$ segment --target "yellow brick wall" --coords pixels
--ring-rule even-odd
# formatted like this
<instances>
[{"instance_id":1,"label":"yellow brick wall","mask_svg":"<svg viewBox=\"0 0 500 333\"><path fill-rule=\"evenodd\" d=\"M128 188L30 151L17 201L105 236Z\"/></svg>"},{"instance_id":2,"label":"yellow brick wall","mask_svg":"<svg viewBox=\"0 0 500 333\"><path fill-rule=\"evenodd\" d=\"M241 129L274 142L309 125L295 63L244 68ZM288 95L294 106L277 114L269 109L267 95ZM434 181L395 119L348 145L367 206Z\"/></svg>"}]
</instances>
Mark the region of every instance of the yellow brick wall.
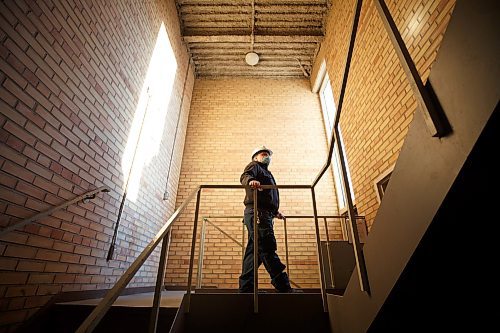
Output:
<instances>
[{"instance_id":1,"label":"yellow brick wall","mask_svg":"<svg viewBox=\"0 0 500 333\"><path fill-rule=\"evenodd\" d=\"M308 79L285 80L233 79L221 80L196 79L194 87L177 198L177 207L200 184L239 184L239 178L244 168L250 161L251 150L263 144L275 151L270 168L279 184L311 184L325 162L327 154L326 138L318 96L312 93ZM207 244L205 249L203 286L213 286L221 288L236 288L241 268L241 248L209 224L207 230ZM290 272L292 280L302 287L319 287L314 222L310 219L295 220L289 219L287 226L288 231ZM191 203L173 228L173 239L170 249L166 277L166 285L186 285L195 203ZM242 216L244 190L203 190L200 211L200 219L205 216L223 215ZM281 209L285 215L312 215L311 190L280 190ZM337 214L335 194L331 173L326 173L316 189L319 214ZM209 218L235 239L241 242L243 225L240 218L227 219ZM278 242L278 253L284 263L285 259L283 223L276 219L275 229ZM339 222L329 221L329 237L341 239ZM262 266L259 275L262 288L271 288L269 277ZM200 245L196 244L196 260Z\"/></svg>"},{"instance_id":2,"label":"yellow brick wall","mask_svg":"<svg viewBox=\"0 0 500 333\"><path fill-rule=\"evenodd\" d=\"M359 215L366 215L369 228L371 228L379 206L374 186L375 180L384 172L395 164L414 113L416 109L416 101L373 1L364 1L361 14L359 26L340 123L348 158ZM455 3L455 0L403 1L390 0L386 2L424 83L427 79L441 43ZM326 36L316 59L311 81L315 82L321 62L325 59L335 98L337 103L340 94L356 1L334 0L327 21Z\"/></svg>"}]
</instances>

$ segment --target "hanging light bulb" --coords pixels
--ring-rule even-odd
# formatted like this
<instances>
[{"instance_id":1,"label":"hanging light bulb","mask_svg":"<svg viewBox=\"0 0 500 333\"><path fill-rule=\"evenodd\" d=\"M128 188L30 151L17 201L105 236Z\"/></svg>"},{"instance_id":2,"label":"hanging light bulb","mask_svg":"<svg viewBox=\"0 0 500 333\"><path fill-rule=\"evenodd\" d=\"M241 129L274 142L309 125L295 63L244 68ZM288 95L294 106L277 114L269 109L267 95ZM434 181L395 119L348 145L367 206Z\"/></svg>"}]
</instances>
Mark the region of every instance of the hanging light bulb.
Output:
<instances>
[{"instance_id":1,"label":"hanging light bulb","mask_svg":"<svg viewBox=\"0 0 500 333\"><path fill-rule=\"evenodd\" d=\"M253 52L248 52L245 57L245 60L247 64L252 66L256 65L259 61L259 55L256 53L252 51Z\"/></svg>"}]
</instances>

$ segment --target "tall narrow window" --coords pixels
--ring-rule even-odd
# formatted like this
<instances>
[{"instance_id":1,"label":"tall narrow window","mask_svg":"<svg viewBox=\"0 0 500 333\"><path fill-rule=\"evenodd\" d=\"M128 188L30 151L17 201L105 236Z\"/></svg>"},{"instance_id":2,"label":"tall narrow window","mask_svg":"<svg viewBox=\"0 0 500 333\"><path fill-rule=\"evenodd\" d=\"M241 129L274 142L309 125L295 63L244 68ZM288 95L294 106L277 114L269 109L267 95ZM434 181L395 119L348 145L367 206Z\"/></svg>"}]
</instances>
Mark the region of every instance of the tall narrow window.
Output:
<instances>
[{"instance_id":1,"label":"tall narrow window","mask_svg":"<svg viewBox=\"0 0 500 333\"><path fill-rule=\"evenodd\" d=\"M325 126L329 146L331 143L332 133L336 115L336 107L333 92L328 74L325 69L324 76L319 90L319 94L322 108ZM334 146L334 153L332 157L332 165L336 190L339 210L344 212L347 208L347 201L345 195L343 178L341 172L340 165L341 165L339 156L337 152L337 147ZM351 192L351 196L354 203L354 190L352 184L349 168L343 142L340 124L338 125L340 144L345 161L347 176ZM335 145L339 144L336 141Z\"/></svg>"},{"instance_id":2,"label":"tall narrow window","mask_svg":"<svg viewBox=\"0 0 500 333\"><path fill-rule=\"evenodd\" d=\"M177 67L177 62L164 23L162 23L158 33L155 46L152 54L138 101L134 117L129 132L126 146L122 158L122 170L124 178L124 192L128 194L127 199L135 202L139 192L143 171L146 166L150 164L160 151L170 99L172 94Z\"/></svg>"},{"instance_id":3,"label":"tall narrow window","mask_svg":"<svg viewBox=\"0 0 500 333\"><path fill-rule=\"evenodd\" d=\"M331 88L331 83L327 72L325 75L319 92L325 126L329 142L330 145L330 141L333 127L336 113L336 108L333 95L333 92Z\"/></svg>"}]
</instances>

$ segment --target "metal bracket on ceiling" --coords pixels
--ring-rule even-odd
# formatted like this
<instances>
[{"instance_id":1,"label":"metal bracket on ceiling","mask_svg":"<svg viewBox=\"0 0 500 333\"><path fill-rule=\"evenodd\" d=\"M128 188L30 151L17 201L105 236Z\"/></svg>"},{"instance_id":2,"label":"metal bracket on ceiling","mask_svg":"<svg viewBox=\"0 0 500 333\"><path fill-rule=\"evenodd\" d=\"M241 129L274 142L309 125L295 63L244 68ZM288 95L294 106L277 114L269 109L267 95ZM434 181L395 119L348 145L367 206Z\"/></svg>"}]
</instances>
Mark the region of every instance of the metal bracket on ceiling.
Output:
<instances>
[{"instance_id":1,"label":"metal bracket on ceiling","mask_svg":"<svg viewBox=\"0 0 500 333\"><path fill-rule=\"evenodd\" d=\"M297 61L305 77L309 77L310 75L310 73L306 70L304 66L301 62L299 58L296 58Z\"/></svg>"}]
</instances>

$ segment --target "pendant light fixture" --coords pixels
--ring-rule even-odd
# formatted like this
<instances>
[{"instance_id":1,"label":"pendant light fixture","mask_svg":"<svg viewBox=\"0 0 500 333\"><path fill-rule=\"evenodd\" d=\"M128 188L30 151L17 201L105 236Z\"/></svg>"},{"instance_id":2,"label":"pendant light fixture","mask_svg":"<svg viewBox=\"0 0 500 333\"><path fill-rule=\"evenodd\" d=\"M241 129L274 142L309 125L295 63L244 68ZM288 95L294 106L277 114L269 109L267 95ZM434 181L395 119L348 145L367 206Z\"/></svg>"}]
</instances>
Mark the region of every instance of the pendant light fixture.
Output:
<instances>
[{"instance_id":1,"label":"pendant light fixture","mask_svg":"<svg viewBox=\"0 0 500 333\"><path fill-rule=\"evenodd\" d=\"M252 51L253 52L248 52L245 56L245 60L247 64L251 66L255 66L259 61L259 55L256 53Z\"/></svg>"},{"instance_id":2,"label":"pendant light fixture","mask_svg":"<svg viewBox=\"0 0 500 333\"><path fill-rule=\"evenodd\" d=\"M245 59L246 63L251 66L255 66L259 61L259 56L258 54L254 52L253 48L254 44L254 33L255 13L255 0L253 0L252 3L252 20L251 41L251 51L247 53L246 52Z\"/></svg>"}]
</instances>

